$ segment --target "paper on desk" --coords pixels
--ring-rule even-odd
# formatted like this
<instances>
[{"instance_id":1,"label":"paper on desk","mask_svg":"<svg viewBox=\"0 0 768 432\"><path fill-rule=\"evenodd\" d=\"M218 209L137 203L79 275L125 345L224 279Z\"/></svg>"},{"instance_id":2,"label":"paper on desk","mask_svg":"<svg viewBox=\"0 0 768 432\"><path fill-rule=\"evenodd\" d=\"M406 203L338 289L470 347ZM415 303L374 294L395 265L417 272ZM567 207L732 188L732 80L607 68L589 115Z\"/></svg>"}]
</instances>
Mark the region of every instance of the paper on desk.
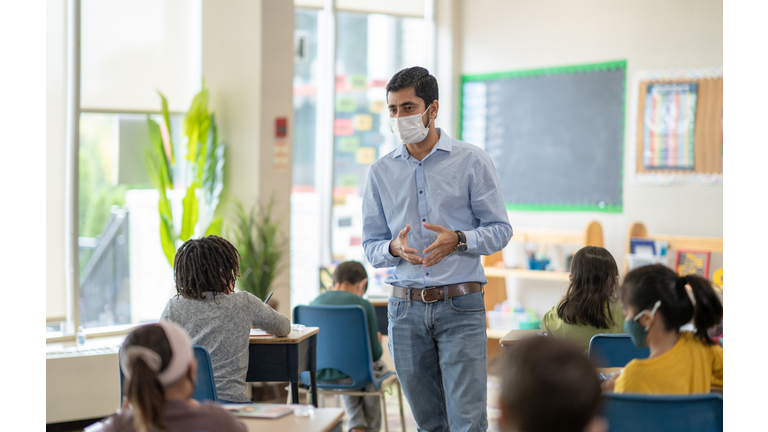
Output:
<instances>
[{"instance_id":1,"label":"paper on desk","mask_svg":"<svg viewBox=\"0 0 768 432\"><path fill-rule=\"evenodd\" d=\"M272 334L270 334L263 330L258 328L251 328L250 332L250 336L272 336Z\"/></svg>"}]
</instances>

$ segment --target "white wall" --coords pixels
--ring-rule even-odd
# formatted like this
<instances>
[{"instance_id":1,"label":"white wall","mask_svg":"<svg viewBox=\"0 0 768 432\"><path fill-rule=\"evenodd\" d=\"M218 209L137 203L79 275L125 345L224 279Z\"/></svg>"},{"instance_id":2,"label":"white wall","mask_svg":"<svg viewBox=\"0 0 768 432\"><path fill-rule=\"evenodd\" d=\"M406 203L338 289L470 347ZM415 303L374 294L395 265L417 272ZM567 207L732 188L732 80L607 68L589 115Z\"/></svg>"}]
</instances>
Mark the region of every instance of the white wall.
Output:
<instances>
[{"instance_id":1,"label":"white wall","mask_svg":"<svg viewBox=\"0 0 768 432\"><path fill-rule=\"evenodd\" d=\"M289 232L291 169L290 164L285 171L273 170L273 150L275 142L275 118L286 117L288 121L288 149L292 148L293 114L292 92L294 7L292 2L244 0L203 0L203 73L210 90L211 104L216 114L221 136L227 145L224 195L219 211L227 212L236 199L248 207L259 201L266 203L275 191L275 205L273 215L284 221L282 227L286 240ZM279 303L278 311L290 317L290 270L288 266L274 284L274 297Z\"/></svg>"},{"instance_id":2,"label":"white wall","mask_svg":"<svg viewBox=\"0 0 768 432\"><path fill-rule=\"evenodd\" d=\"M474 0L463 3L461 35L463 39L461 73L472 74L626 59L628 84L636 70L698 67L723 65L722 0L682 0L671 2L660 0L584 0L577 2L562 0L518 1ZM630 165L625 166L624 199L623 214L510 212L512 226L582 229L590 219L599 219L603 224L606 246L621 264L629 223L642 221L651 233L711 236L723 236L723 190L721 186L637 186L629 184ZM630 112L628 99L626 113Z\"/></svg>"},{"instance_id":3,"label":"white wall","mask_svg":"<svg viewBox=\"0 0 768 432\"><path fill-rule=\"evenodd\" d=\"M460 74L474 74L626 59L628 86L636 70L723 66L723 17L721 0L678 0L673 2L660 0L540 0L535 2L519 0L474 0L462 2L460 32L462 40ZM723 236L723 188L718 186L638 186L629 184L630 167L627 146L625 145L624 213L618 214L579 212L509 212L512 227L528 227L562 229L583 229L589 220L596 219L603 224L605 244L622 269L627 231L631 222L642 221L651 233L708 236ZM515 280L508 278L508 292L540 311L565 291L565 284ZM626 113L631 112L628 99ZM438 0L440 5L451 0Z\"/></svg>"}]
</instances>

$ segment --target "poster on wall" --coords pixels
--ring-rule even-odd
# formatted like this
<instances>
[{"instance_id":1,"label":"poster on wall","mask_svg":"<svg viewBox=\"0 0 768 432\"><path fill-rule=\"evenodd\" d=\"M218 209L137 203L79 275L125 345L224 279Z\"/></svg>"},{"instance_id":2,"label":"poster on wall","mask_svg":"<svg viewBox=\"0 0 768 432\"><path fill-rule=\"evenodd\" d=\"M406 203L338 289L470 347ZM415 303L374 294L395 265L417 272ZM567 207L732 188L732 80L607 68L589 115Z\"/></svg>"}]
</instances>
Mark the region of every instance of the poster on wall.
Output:
<instances>
[{"instance_id":1,"label":"poster on wall","mask_svg":"<svg viewBox=\"0 0 768 432\"><path fill-rule=\"evenodd\" d=\"M645 168L682 169L694 169L694 138L698 83L663 83L648 85L645 107L644 120L644 148L643 155Z\"/></svg>"}]
</instances>

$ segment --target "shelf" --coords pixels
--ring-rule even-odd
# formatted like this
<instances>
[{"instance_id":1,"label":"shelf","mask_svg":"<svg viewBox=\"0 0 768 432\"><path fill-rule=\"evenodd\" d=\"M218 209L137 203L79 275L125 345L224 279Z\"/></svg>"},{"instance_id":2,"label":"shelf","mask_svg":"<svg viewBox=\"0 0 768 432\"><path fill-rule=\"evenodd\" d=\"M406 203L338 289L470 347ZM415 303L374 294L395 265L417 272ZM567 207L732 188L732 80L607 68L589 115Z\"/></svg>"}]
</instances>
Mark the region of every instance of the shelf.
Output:
<instances>
[{"instance_id":1,"label":"shelf","mask_svg":"<svg viewBox=\"0 0 768 432\"><path fill-rule=\"evenodd\" d=\"M569 273L565 272L558 272L523 269L516 269L493 267L485 267L484 269L486 278L503 278L509 276L528 279L553 281L562 282L569 282Z\"/></svg>"}]
</instances>

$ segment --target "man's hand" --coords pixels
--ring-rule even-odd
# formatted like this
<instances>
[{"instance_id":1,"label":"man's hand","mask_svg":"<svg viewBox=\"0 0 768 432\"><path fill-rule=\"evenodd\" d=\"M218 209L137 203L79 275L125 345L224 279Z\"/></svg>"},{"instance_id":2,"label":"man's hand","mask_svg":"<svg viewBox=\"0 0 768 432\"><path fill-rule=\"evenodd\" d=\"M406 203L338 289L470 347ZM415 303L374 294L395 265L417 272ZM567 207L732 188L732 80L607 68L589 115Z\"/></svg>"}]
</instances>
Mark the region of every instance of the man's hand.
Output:
<instances>
[{"instance_id":1,"label":"man's hand","mask_svg":"<svg viewBox=\"0 0 768 432\"><path fill-rule=\"evenodd\" d=\"M431 252L431 254L423 260L424 268L429 267L439 263L442 259L452 253L459 242L458 234L453 231L438 225L434 225L427 223L423 223L424 227L438 234L437 240L424 250L423 253L425 255Z\"/></svg>"},{"instance_id":2,"label":"man's hand","mask_svg":"<svg viewBox=\"0 0 768 432\"><path fill-rule=\"evenodd\" d=\"M389 251L391 255L402 258L414 265L419 265L423 264L422 258L414 254L419 252L413 248L409 248L407 242L407 234L410 230L410 226L409 224L402 230L401 230L397 237L390 242L389 247Z\"/></svg>"}]
</instances>

